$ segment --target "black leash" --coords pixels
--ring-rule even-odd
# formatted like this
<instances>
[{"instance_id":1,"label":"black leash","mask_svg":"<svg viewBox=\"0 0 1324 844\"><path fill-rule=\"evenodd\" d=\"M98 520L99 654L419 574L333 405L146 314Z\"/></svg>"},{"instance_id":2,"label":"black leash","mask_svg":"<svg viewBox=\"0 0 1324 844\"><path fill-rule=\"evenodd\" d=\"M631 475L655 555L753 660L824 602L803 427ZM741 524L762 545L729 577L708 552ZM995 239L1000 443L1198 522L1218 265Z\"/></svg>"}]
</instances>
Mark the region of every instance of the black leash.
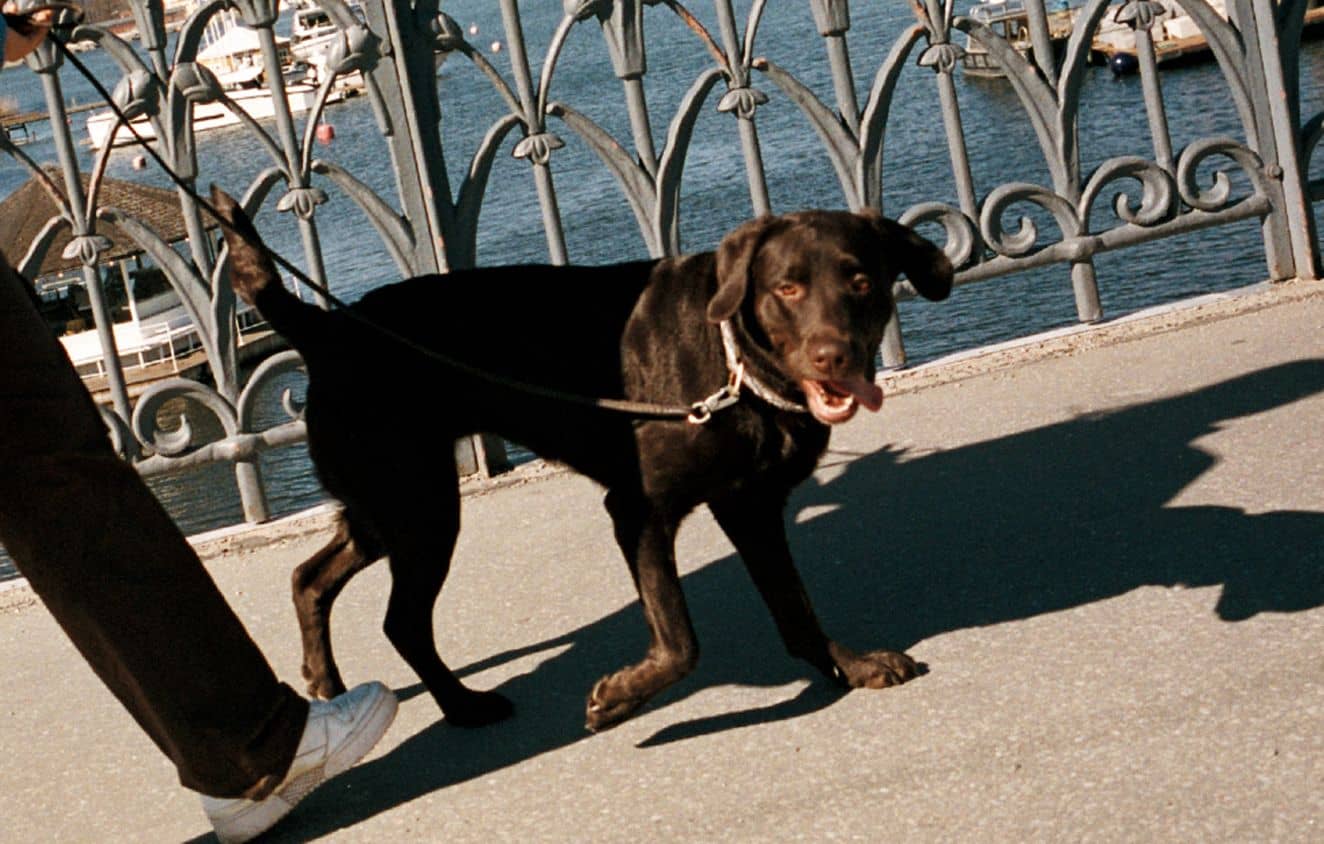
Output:
<instances>
[{"instance_id":1,"label":"black leash","mask_svg":"<svg viewBox=\"0 0 1324 844\"><path fill-rule=\"evenodd\" d=\"M254 245L295 278L322 296L325 301L365 327L425 357L463 374L490 384L541 398L628 415L640 419L685 419L693 424L704 424L716 413L739 402L741 385L749 380L741 370L731 372L731 381L705 399L687 406L673 406L606 398L591 398L513 379L483 370L422 345L361 315L319 283L262 242ZM134 128L131 121L114 101L110 93L60 38L48 37L62 54L90 83L133 138L135 144L141 147L172 181L223 227L236 234L243 236L210 202L202 197L174 171ZM112 140L117 131L112 127Z\"/></svg>"}]
</instances>

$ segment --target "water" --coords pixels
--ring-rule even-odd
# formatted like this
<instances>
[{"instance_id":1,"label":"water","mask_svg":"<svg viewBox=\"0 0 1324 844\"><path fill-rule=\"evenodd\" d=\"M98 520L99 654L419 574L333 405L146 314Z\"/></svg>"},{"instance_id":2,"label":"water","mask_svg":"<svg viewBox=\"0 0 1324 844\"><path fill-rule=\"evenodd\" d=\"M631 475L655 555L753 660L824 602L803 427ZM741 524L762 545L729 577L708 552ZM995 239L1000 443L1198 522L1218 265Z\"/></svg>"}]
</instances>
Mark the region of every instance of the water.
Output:
<instances>
[{"instance_id":1,"label":"water","mask_svg":"<svg viewBox=\"0 0 1324 844\"><path fill-rule=\"evenodd\" d=\"M1105 313L1112 316L1197 294L1244 286L1266 276L1259 225L1253 220L1099 256L1096 263ZM1068 270L1055 266L963 287L946 303L905 302L900 306L908 353L915 362L1072 323L1076 320ZM932 71L915 66L916 50L900 79L887 130L883 205L894 216L922 199L957 204ZM599 264L647 256L630 208L597 158L554 118L550 126L568 145L553 154L554 177L571 260ZM708 249L751 212L735 121L715 111L713 97L697 122L682 185L682 243L690 251ZM957 72L957 85L978 196L1007 181L1051 182L1029 123L1019 119L1021 106L1005 81L965 79ZM758 112L770 195L775 210L844 205L835 175L809 122L766 80L754 80L773 99ZM509 136L493 167L479 225L478 257L482 265L548 260L529 164L508 155L514 141ZM1083 91L1079 131L1084 173L1114 155L1151 157L1139 77L1116 79L1104 68L1091 68ZM345 299L397 278L392 262L356 206L333 195L317 216L331 288ZM596 25L582 25L572 33L556 72L551 94L597 121L620 139L630 138L626 113ZM443 111L443 137L454 188L486 131L505 111L504 103L475 68L457 55L446 64L438 82ZM1211 63L1163 70L1162 79L1175 149L1211 135L1243 136L1221 72ZM646 89L658 146L697 69L711 63L700 44L658 6L645 14L650 46ZM826 103L836 102L808 3L771 3L759 32L759 52L797 75ZM183 529L191 534L243 520L230 468L217 465L203 471L149 482ZM394 179L366 97L329 109L337 140L316 153L337 162L388 199L395 196ZM898 32L913 21L906 4L861 4L853 17L850 45L861 99ZM222 130L201 137L200 184L214 181L236 195L245 189L266 153L242 130ZM277 516L306 508L324 498L302 448L265 454L262 464L272 510ZM504 39L499 11L490 0L447 0L443 6L464 28L477 24L476 46ZM533 68L538 68L562 11L561 2L525 2L523 24ZM1324 43L1302 45L1303 115L1317 112L1324 73ZM21 110L45 108L35 75L15 68L0 77L0 94L16 99ZM273 247L296 261L303 253L292 226L268 209L257 220ZM120 150L111 157L108 176L169 187L163 173L131 169L132 153ZM68 66L60 74L68 102L95 102L93 88ZM0 198L27 179L27 171L6 158L0 162ZM112 83L119 75L103 52L81 54L100 79ZM48 137L23 148L38 163L56 160ZM486 55L510 80L508 51ZM711 32L718 32L713 11L690 6ZM82 139L84 114L73 117L76 137ZM81 166L91 167L91 151L82 149ZM272 400L270 422L282 421ZM749 3L736 3L742 21Z\"/></svg>"}]
</instances>

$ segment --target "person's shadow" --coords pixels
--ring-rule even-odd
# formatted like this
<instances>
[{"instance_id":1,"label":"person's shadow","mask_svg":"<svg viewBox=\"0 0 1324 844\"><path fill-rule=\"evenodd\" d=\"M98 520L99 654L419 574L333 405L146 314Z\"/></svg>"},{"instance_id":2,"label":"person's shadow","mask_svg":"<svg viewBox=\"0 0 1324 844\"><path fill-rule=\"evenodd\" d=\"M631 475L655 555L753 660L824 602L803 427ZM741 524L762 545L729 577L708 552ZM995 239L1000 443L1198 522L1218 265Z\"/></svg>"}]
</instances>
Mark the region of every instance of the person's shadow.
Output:
<instances>
[{"instance_id":1,"label":"person's shadow","mask_svg":"<svg viewBox=\"0 0 1324 844\"><path fill-rule=\"evenodd\" d=\"M842 474L819 486L810 480L793 497L786 519L801 573L829 634L855 648L905 648L946 631L1013 621L1105 599L1147 585L1222 586L1215 612L1230 623L1264 612L1295 612L1324 605L1324 513L1283 511L1252 515L1234 508L1169 506L1170 501L1216 462L1193 442L1229 420L1277 408L1324 391L1324 360L1311 360L1267 369L1179 397L1082 418L934 454L908 456L886 449L850 460ZM587 738L583 725L585 695L596 678L641 656L647 637L640 612L634 604L562 636L489 658L460 672L469 674L531 653L548 652L546 662L499 687L518 707L512 720L478 730L453 729L440 720L381 758L359 766L308 798L293 823L273 831L286 841L318 837L428 793ZM737 557L729 554L686 576L684 586L704 653L696 673L649 705L655 709L702 688L725 684L778 686L817 674L785 654L770 619ZM773 706L669 725L640 745L646 747L749 724L795 717L832 704L840 694L825 682L817 682ZM806 521L796 525L794 515L814 507ZM401 691L405 697L421 693L416 686Z\"/></svg>"}]
</instances>

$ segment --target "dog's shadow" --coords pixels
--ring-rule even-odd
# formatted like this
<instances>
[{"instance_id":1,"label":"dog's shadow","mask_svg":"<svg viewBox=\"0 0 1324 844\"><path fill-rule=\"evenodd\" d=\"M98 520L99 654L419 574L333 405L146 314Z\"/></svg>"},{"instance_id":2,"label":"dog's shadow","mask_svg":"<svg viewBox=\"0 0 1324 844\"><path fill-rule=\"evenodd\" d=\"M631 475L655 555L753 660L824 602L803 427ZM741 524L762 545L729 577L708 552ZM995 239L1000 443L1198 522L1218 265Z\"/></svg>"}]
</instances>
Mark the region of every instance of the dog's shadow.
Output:
<instances>
[{"instance_id":1,"label":"dog's shadow","mask_svg":"<svg viewBox=\"0 0 1324 844\"><path fill-rule=\"evenodd\" d=\"M1324 513L1283 511L1254 515L1221 506L1169 506L1174 497L1216 462L1193 442L1225 422L1280 407L1324 391L1324 359L1270 368L1178 397L1095 415L934 454L908 455L886 449L850 460L830 482L802 486L789 507L790 535L800 570L828 632L850 646L906 648L944 632L1017 620L1105 599L1147 585L1222 586L1215 613L1230 623L1267 611L1292 612L1324 605ZM289 829L275 831L286 841L318 837L423 795L587 738L583 725L585 693L598 676L638 658L647 640L641 613L632 605L558 638L492 657L461 671L468 675L508 660L546 652L545 662L499 687L517 705L516 717L492 727L464 731L439 721L383 757L355 768L309 798ZM699 671L650 705L654 712L694 690L726 684L777 686L817 675L785 654L770 619L737 558L731 554L686 576L685 591L704 650ZM821 681L769 707L671 724L642 742L642 748L748 724L793 717L830 705L840 694Z\"/></svg>"}]
</instances>

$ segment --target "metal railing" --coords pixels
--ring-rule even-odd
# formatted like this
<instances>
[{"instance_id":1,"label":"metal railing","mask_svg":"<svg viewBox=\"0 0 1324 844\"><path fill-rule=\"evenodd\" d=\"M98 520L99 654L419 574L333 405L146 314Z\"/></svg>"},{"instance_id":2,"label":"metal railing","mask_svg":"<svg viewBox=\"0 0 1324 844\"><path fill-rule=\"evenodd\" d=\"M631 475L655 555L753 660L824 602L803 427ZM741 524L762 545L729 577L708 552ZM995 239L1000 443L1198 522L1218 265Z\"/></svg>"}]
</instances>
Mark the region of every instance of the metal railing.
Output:
<instances>
[{"instance_id":1,"label":"metal railing","mask_svg":"<svg viewBox=\"0 0 1324 844\"><path fill-rule=\"evenodd\" d=\"M1324 128L1324 115L1301 118L1299 50L1307 0L1227 0L1225 18L1204 0L1087 1L1075 8L1063 35L1062 18L1042 0L1025 0L1019 41L942 0L848 2L844 0L778 0L811 12L813 28L797 34L796 48L774 56L761 51L774 12L767 0L714 0L702 16L676 0L563 0L551 15L536 69L517 0L499 0L501 67L433 0L363 0L361 17L341 0L317 0L341 31L327 55L314 104L300 124L289 107L276 28L281 16L276 0L209 0L189 15L169 52L161 0L131 0L139 47L96 25L62 33L69 43L95 42L120 68L113 99L129 118L148 120L165 161L191 187L205 182L189 115L204 103L229 103L231 95L198 57L205 30L219 16L231 13L257 33L276 112L270 124L236 112L262 152L241 200L251 212L270 205L292 222L308 276L327 284L320 216L330 198L354 203L402 276L438 272L476 264L493 163L503 151L526 163L547 256L555 264L570 261L563 205L554 178L562 148L588 149L624 199L646 252L657 257L681 251L683 184L697 127L715 111L735 125L726 159L701 165L738 173L744 186L741 214L773 212L768 174L786 166L759 136L768 104L792 104L817 139L824 163L803 175L820 185L820 204L881 208L890 157L885 149L904 68L927 68L939 108L924 113L939 124L948 171L933 180L936 195L888 212L943 243L964 284L1051 265L1068 268L1079 321L1102 317L1095 257L1141 243L1247 220L1259 220L1267 278L1316 277L1317 247L1311 202L1324 196L1324 184L1306 175ZM55 232L66 226L74 236L65 254L79 256L105 355L112 403L104 412L118 449L148 475L220 460L234 463L246 518L257 522L269 514L256 461L260 452L303 439L296 406L285 423L257 430L252 404L270 381L300 366L293 353L275 354L244 379L236 352L235 303L202 213L187 189L177 190L188 246L178 251L130 212L101 204L98 189L113 150L108 146L95 154L88 191L81 187L76 145L66 121L60 53L48 44L27 60L43 83L64 184L48 183L62 209L18 260L22 272L38 267ZM130 403L96 269L108 227L128 236L165 272L197 327L207 355L210 385L176 379L157 384ZM981 191L973 172L957 74L972 49L1000 68L1036 143L1048 180L1041 184L1000 172L997 185ZM1096 35L1119 26L1132 30L1148 139L1147 146L1084 168L1079 130L1082 88ZM1241 131L1175 144L1164 101L1155 26L1176 9L1188 15L1217 61ZM377 189L317 145L318 123L341 80L361 74L382 149L393 168L395 194ZM442 143L442 121L471 119L446 112L437 84L437 60L469 62L500 103L470 156L464 159ZM558 70L587 44L600 51L617 88L559 89ZM194 402L221 420L222 437L196 443L188 427L164 432L157 422L166 403ZM647 30L692 45L695 64L650 77ZM852 31L884 11L895 24L865 49L852 49ZM881 350L887 366L906 363L901 326L894 319ZM19 146L0 136L0 148L41 178L47 178ZM671 107L664 131L652 98ZM622 102L609 118L599 117L608 98ZM820 56L808 72L803 56ZM481 442L473 461L485 464Z\"/></svg>"}]
</instances>

